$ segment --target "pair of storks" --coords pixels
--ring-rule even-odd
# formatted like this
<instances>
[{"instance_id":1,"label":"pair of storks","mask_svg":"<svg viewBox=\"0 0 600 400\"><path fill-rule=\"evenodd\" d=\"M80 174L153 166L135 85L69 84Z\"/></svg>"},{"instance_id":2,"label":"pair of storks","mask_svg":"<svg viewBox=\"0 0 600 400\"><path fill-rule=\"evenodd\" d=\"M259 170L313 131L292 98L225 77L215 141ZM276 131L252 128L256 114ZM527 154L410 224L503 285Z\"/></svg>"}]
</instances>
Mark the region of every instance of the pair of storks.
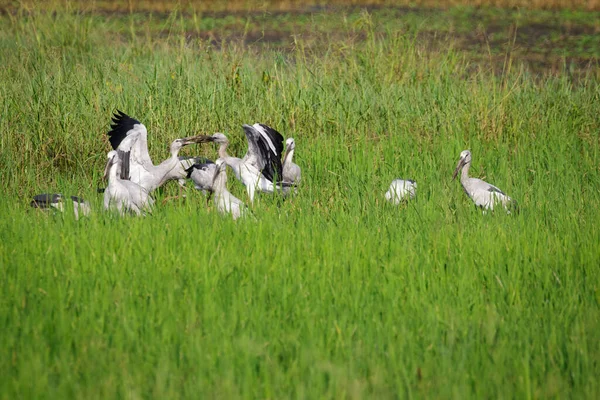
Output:
<instances>
[{"instance_id":1,"label":"pair of storks","mask_svg":"<svg viewBox=\"0 0 600 400\"><path fill-rule=\"evenodd\" d=\"M497 187L477 178L471 178L468 174L472 159L471 153L468 149L461 152L460 157L452 178L454 180L460 171L461 175L460 181L466 194L469 196L476 206L481 208L485 211L488 210L492 211L496 205L501 205L509 213L508 206L514 205L514 201L507 195ZM389 190L385 193L385 198L390 202L397 205L403 201L414 198L416 195L417 183L413 180L395 179L391 184Z\"/></svg>"},{"instance_id":2,"label":"pair of storks","mask_svg":"<svg viewBox=\"0 0 600 400\"><path fill-rule=\"evenodd\" d=\"M148 153L147 130L143 124L118 110L112 120L111 130L107 133L113 150L109 152L105 172L108 182L104 197L104 209L115 208L122 214L128 211L137 214L141 214L151 209L153 201L150 196L151 192L169 180L179 180L180 184L187 177L194 181L196 188L214 193L216 208L223 213L230 213L235 219L243 214L245 207L241 201L228 192L226 185L226 167L230 166L238 179L245 185L251 202L254 200L255 191L272 192L295 185L300 180L300 169L292 160L295 144L293 139L287 139L287 151L282 163L283 136L274 129L264 124L242 125L248 141L248 151L243 158L232 157L227 152L228 140L224 134L218 133L210 136L202 135L178 139L172 142L170 147L171 157L157 165L153 164ZM219 159L215 162L199 157L179 157L179 150L188 144L214 142L220 144Z\"/></svg>"}]
</instances>

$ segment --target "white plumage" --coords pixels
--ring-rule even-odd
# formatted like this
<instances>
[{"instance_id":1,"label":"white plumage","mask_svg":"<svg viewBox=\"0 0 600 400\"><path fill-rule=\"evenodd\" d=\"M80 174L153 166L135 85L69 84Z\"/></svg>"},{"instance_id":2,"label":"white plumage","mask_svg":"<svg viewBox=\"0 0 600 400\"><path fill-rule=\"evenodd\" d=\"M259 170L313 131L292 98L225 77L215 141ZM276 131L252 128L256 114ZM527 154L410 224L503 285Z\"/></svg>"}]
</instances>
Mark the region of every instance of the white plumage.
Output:
<instances>
[{"instance_id":1,"label":"white plumage","mask_svg":"<svg viewBox=\"0 0 600 400\"><path fill-rule=\"evenodd\" d=\"M295 140L292 138L288 138L286 141L286 152L283 158L282 166L283 170L283 181L289 183L298 183L301 178L301 170L299 166L293 162L293 157L295 149Z\"/></svg>"},{"instance_id":2,"label":"white plumage","mask_svg":"<svg viewBox=\"0 0 600 400\"><path fill-rule=\"evenodd\" d=\"M130 153L129 168L129 180L141 186L149 193L170 180L182 180L187 176L186 168L193 164L188 157L177 157L181 148L190 144L211 141L210 137L201 135L173 140L169 148L171 156L157 166L153 164L148 152L147 129L142 123L117 110L112 119L111 131L108 132L109 140L113 149Z\"/></svg>"},{"instance_id":3,"label":"white plumage","mask_svg":"<svg viewBox=\"0 0 600 400\"><path fill-rule=\"evenodd\" d=\"M470 150L465 150L461 152L459 161L453 175L453 181L460 171L461 175L460 181L464 190L474 203L477 206L487 210L493 210L495 206L500 205L504 207L509 213L508 206L514 201L510 197L497 187L486 182L480 179L469 177L468 173L471 165L472 156Z\"/></svg>"},{"instance_id":4,"label":"white plumage","mask_svg":"<svg viewBox=\"0 0 600 400\"><path fill-rule=\"evenodd\" d=\"M223 159L217 159L215 165L216 167L212 187L214 195L214 202L217 209L222 215L231 214L234 220L246 214L247 209L244 203L229 192L226 187L227 177L226 171L227 165Z\"/></svg>"},{"instance_id":5,"label":"white plumage","mask_svg":"<svg viewBox=\"0 0 600 400\"><path fill-rule=\"evenodd\" d=\"M414 180L409 180L395 179L391 184L388 190L385 195L386 200L390 202L395 205L399 204L403 201L411 199L416 196L417 185Z\"/></svg>"},{"instance_id":6,"label":"white plumage","mask_svg":"<svg viewBox=\"0 0 600 400\"><path fill-rule=\"evenodd\" d=\"M283 173L282 171L281 154L283 150L283 136L274 129L263 124L256 123L252 126L244 124L243 128L248 142L248 151L242 159L230 156L227 152L228 140L225 134L219 133L212 135L212 141L219 144L219 158L233 170L235 175L245 186L251 203L252 204L256 190L271 193L280 188Z\"/></svg>"},{"instance_id":7,"label":"white plumage","mask_svg":"<svg viewBox=\"0 0 600 400\"><path fill-rule=\"evenodd\" d=\"M193 165L187 169L187 178L191 180L194 183L195 189L200 190L204 192L213 192L213 182L217 167L215 163L209 160L205 160L205 162L201 163L197 163Z\"/></svg>"},{"instance_id":8,"label":"white plumage","mask_svg":"<svg viewBox=\"0 0 600 400\"><path fill-rule=\"evenodd\" d=\"M150 211L154 202L145 188L127 179L128 163L129 154L114 150L109 152L107 156L108 160L105 170L105 178L108 178L108 185L104 193L104 210L116 209L119 213L122 216L129 212L139 216Z\"/></svg>"}]
</instances>

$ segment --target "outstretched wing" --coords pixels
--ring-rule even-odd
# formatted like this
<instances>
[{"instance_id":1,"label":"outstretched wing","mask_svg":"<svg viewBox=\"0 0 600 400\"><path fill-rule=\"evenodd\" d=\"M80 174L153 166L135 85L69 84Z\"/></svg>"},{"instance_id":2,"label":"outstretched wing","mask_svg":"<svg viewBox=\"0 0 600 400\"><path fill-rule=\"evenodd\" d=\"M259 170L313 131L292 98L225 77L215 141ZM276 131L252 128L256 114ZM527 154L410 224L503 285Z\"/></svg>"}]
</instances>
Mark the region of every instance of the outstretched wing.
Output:
<instances>
[{"instance_id":1,"label":"outstretched wing","mask_svg":"<svg viewBox=\"0 0 600 400\"><path fill-rule=\"evenodd\" d=\"M283 137L278 131L266 125L257 123L252 126L246 125L243 126L248 140L249 152L256 155L256 166L262 173L265 178L272 182L280 182L282 178L282 170L281 155L283 151Z\"/></svg>"},{"instance_id":2,"label":"outstretched wing","mask_svg":"<svg viewBox=\"0 0 600 400\"><path fill-rule=\"evenodd\" d=\"M120 173L120 179L123 180L129 180L130 178L130 164L131 156L130 152L126 152L119 150L117 151L118 157L118 162L120 163L119 167Z\"/></svg>"},{"instance_id":3,"label":"outstretched wing","mask_svg":"<svg viewBox=\"0 0 600 400\"><path fill-rule=\"evenodd\" d=\"M109 140L114 150L118 150L130 153L129 160L129 168L130 176L136 178L142 175L145 171L149 171L153 165L148 152L147 133L146 127L141 123L135 119L130 117L121 111L117 110L112 119L111 131L108 132Z\"/></svg>"}]
</instances>

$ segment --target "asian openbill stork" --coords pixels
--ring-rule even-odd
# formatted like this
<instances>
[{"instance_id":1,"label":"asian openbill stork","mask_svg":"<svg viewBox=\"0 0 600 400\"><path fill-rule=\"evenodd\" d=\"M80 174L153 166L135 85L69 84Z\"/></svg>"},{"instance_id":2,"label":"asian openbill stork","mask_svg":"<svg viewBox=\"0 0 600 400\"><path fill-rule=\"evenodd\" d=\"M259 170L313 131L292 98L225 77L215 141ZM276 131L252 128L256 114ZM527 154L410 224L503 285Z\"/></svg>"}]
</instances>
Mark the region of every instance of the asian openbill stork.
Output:
<instances>
[{"instance_id":1,"label":"asian openbill stork","mask_svg":"<svg viewBox=\"0 0 600 400\"><path fill-rule=\"evenodd\" d=\"M286 151L282 163L282 176L284 182L293 183L298 183L301 178L301 170L299 166L292 161L295 149L295 140L292 138L288 138L286 141Z\"/></svg>"},{"instance_id":2,"label":"asian openbill stork","mask_svg":"<svg viewBox=\"0 0 600 400\"><path fill-rule=\"evenodd\" d=\"M129 212L137 215L141 215L151 211L154 202L145 188L138 184L128 179L130 168L129 161L131 154L118 150L111 150L107 156L107 162L103 178L108 179L108 184L104 194L104 210L116 209L119 213L122 216Z\"/></svg>"},{"instance_id":3,"label":"asian openbill stork","mask_svg":"<svg viewBox=\"0 0 600 400\"><path fill-rule=\"evenodd\" d=\"M508 206L515 201L497 187L477 178L471 178L468 174L472 159L470 150L465 150L460 153L460 158L453 175L453 181L460 171L461 175L460 181L464 190L475 204L485 210L493 210L495 206L501 204L509 214Z\"/></svg>"},{"instance_id":4,"label":"asian openbill stork","mask_svg":"<svg viewBox=\"0 0 600 400\"><path fill-rule=\"evenodd\" d=\"M147 130L145 126L137 120L118 110L112 118L111 130L107 133L113 150L118 150L129 153L129 179L142 187L149 193L161 186L169 180L180 180L186 178L187 174L186 169L191 164L188 157L177 157L181 148L190 144L212 141L211 137L202 135L177 139L172 142L170 146L171 157L157 165L153 164L148 151Z\"/></svg>"},{"instance_id":5,"label":"asian openbill stork","mask_svg":"<svg viewBox=\"0 0 600 400\"><path fill-rule=\"evenodd\" d=\"M235 220L244 215L248 212L246 205L239 199L234 196L228 191L226 186L227 180L227 176L226 172L227 164L223 159L217 159L215 164L212 186L212 190L214 194L214 202L218 211L224 215L231 214L234 220Z\"/></svg>"},{"instance_id":6,"label":"asian openbill stork","mask_svg":"<svg viewBox=\"0 0 600 400\"><path fill-rule=\"evenodd\" d=\"M392 182L388 190L385 194L385 198L390 202L395 205L399 205L402 201L412 199L416 196L417 185L415 181L411 180L396 179L392 181Z\"/></svg>"},{"instance_id":7,"label":"asian openbill stork","mask_svg":"<svg viewBox=\"0 0 600 400\"><path fill-rule=\"evenodd\" d=\"M281 159L283 148L283 137L278 131L266 125L257 123L251 126L244 123L243 127L248 143L248 150L243 159L231 156L227 153L228 139L223 133L217 133L211 136L213 142L220 144L219 151L219 156L226 164L232 168L237 179L241 181L246 187L250 202L254 200L255 190L272 193L277 189L292 185L282 181L283 173Z\"/></svg>"},{"instance_id":8,"label":"asian openbill stork","mask_svg":"<svg viewBox=\"0 0 600 400\"><path fill-rule=\"evenodd\" d=\"M213 193L213 182L217 167L213 161L206 159L205 162L193 164L191 167L187 169L187 178L191 180L194 184L195 189L199 190L205 193Z\"/></svg>"},{"instance_id":9,"label":"asian openbill stork","mask_svg":"<svg viewBox=\"0 0 600 400\"><path fill-rule=\"evenodd\" d=\"M89 203L80 197L73 196L65 197L61 194L49 194L41 194L34 196L30 204L32 207L45 210L49 210L54 209L63 212L67 203L72 202L72 204L75 220L79 219L80 215L88 217L91 213L91 208Z\"/></svg>"}]
</instances>

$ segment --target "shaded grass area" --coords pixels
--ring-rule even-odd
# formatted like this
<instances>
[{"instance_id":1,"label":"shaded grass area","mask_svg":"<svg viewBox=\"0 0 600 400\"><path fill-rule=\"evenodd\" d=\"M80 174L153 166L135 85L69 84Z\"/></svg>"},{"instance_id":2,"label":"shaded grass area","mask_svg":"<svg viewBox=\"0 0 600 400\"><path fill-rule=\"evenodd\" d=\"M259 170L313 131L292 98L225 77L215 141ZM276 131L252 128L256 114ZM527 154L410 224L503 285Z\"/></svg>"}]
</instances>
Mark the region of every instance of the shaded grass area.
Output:
<instances>
[{"instance_id":1,"label":"shaded grass area","mask_svg":"<svg viewBox=\"0 0 600 400\"><path fill-rule=\"evenodd\" d=\"M430 49L400 27L388 26L383 36L373 13L352 15L348 36L296 37L291 49L224 41L218 46L186 40L188 19L174 14L149 26L137 23L137 15L114 18L59 13L1 20L0 41L0 84L0 175L5 194L0 201L0 340L4 344L0 364L2 397L223 397L227 398L338 397L598 397L600 342L600 254L599 83L592 74L575 83L566 75L534 77L528 69L513 65L498 77L489 65L466 73L471 62L454 48ZM175 191L173 184L157 195L159 206L151 217L118 219L100 212L101 200L95 193L109 146L105 137L111 113L119 107L147 125L153 160L167 157L166 144L176 137L221 131L232 139L231 153L241 155L246 151L240 124L262 121L297 139L296 161L304 170L299 195L288 200L263 195L253 209L258 219L235 222L219 217L200 194L189 191L186 201L161 203ZM473 175L489 180L520 202L520 214L480 215L451 176L460 150L473 150ZM96 214L77 223L68 215L45 215L28 208L29 197L44 190L83 195L91 200ZM388 184L395 177L414 178L420 186L416 202L393 208L382 200ZM186 153L215 157L215 148L187 148ZM244 199L243 188L230 177L232 192ZM331 26L345 24L343 14Z\"/></svg>"}]
</instances>

